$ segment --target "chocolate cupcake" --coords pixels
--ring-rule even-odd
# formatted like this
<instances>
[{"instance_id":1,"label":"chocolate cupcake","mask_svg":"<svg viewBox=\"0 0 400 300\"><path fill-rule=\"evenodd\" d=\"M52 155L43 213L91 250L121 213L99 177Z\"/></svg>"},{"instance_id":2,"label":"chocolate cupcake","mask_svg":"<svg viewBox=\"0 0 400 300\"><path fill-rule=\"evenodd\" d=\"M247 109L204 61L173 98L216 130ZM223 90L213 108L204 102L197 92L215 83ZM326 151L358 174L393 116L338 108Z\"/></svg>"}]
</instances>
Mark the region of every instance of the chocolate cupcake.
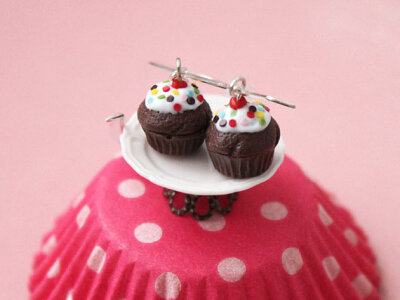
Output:
<instances>
[{"instance_id":1,"label":"chocolate cupcake","mask_svg":"<svg viewBox=\"0 0 400 300\"><path fill-rule=\"evenodd\" d=\"M223 108L217 111L207 132L206 143L209 154L215 168L224 175L236 178L247 178L257 176L265 172L271 164L275 147L280 139L280 130L278 124L271 116L268 108L259 102L248 102L243 96L238 100L232 96L230 103Z\"/></svg>"},{"instance_id":2,"label":"chocolate cupcake","mask_svg":"<svg viewBox=\"0 0 400 300\"><path fill-rule=\"evenodd\" d=\"M179 80L175 78L171 80L166 80L152 86L148 92L146 97L139 107L138 112L138 119L146 135L148 144L157 151L164 154L175 155L187 155L197 150L203 144L212 115L211 109L195 83L190 84L186 79Z\"/></svg>"}]
</instances>

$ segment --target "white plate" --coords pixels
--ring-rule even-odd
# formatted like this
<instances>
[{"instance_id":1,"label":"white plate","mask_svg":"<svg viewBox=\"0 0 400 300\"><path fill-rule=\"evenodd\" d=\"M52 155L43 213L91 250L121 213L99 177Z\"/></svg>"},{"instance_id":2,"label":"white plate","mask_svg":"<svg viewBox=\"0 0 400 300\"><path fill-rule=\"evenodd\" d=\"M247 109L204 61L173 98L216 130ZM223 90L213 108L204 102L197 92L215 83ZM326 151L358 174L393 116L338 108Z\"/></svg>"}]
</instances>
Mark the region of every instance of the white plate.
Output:
<instances>
[{"instance_id":1,"label":"white plate","mask_svg":"<svg viewBox=\"0 0 400 300\"><path fill-rule=\"evenodd\" d=\"M272 177L283 161L285 145L281 137L276 147L271 165L266 172L256 177L245 179L234 179L220 174L214 167L208 155L205 144L194 154L187 156L171 156L158 153L148 145L145 135L138 121L136 112L126 125L123 132L120 137L123 157L132 168L139 174L155 184L166 188L184 193L195 195L220 195L233 193L248 189L267 180ZM204 95L213 112L230 100L227 97L216 95Z\"/></svg>"}]
</instances>

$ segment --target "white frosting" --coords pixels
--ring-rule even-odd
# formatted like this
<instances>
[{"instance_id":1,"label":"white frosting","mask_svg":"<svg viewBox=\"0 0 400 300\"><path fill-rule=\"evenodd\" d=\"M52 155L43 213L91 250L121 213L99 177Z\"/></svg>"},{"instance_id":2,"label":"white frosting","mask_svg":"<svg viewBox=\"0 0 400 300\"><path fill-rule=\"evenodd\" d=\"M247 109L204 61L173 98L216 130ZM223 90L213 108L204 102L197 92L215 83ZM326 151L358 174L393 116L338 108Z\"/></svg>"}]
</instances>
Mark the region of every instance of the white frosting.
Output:
<instances>
[{"instance_id":1,"label":"white frosting","mask_svg":"<svg viewBox=\"0 0 400 300\"><path fill-rule=\"evenodd\" d=\"M271 116L267 108L260 103L261 102L249 102L243 107L236 110L227 105L218 110L216 114L219 118L214 117L213 121L218 131L223 132L232 132L236 133L247 132L256 132L261 131L267 127L271 120ZM249 113L249 109L252 105L254 112Z\"/></svg>"},{"instance_id":2,"label":"white frosting","mask_svg":"<svg viewBox=\"0 0 400 300\"><path fill-rule=\"evenodd\" d=\"M172 80L166 80L155 85L148 91L146 96L145 103L146 107L150 110L153 110L162 113L166 113L177 114L178 112L182 112L190 110L194 110L199 107L202 103L204 99L198 88L192 85L188 80L181 79L187 83L187 87L177 89L172 87ZM168 101L168 97L173 97L173 101ZM194 104L190 104L191 100L193 102L194 99ZM188 98L193 98L192 100Z\"/></svg>"}]
</instances>

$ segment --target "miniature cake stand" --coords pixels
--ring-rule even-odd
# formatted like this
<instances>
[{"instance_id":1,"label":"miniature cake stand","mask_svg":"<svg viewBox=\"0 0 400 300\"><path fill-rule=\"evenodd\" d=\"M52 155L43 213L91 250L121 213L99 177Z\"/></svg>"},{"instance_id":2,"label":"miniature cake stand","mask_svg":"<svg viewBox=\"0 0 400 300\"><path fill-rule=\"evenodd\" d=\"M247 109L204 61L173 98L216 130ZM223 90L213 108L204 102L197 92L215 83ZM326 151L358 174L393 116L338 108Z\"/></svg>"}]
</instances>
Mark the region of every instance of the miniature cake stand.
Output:
<instances>
[{"instance_id":1,"label":"miniature cake stand","mask_svg":"<svg viewBox=\"0 0 400 300\"><path fill-rule=\"evenodd\" d=\"M246 190L266 181L272 177L283 161L285 145L282 136L275 148L272 162L267 171L256 177L244 179L234 179L221 174L214 168L204 143L195 154L184 156L174 156L162 154L156 151L148 145L145 134L138 121L136 112L125 126L120 138L122 153L128 164L139 174L153 183L165 188L163 195L168 198L171 210L174 214L181 215L189 212L197 219L208 219L216 209L220 214L226 214L230 212L233 204L238 197L238 192ZM213 112L229 101L227 97L215 95L206 95L205 97ZM208 208L201 213L197 212L197 202L201 196L206 197L208 201ZM174 204L176 192L185 193L185 199L182 208L177 208ZM221 195L226 195L225 206L222 199Z\"/></svg>"}]
</instances>

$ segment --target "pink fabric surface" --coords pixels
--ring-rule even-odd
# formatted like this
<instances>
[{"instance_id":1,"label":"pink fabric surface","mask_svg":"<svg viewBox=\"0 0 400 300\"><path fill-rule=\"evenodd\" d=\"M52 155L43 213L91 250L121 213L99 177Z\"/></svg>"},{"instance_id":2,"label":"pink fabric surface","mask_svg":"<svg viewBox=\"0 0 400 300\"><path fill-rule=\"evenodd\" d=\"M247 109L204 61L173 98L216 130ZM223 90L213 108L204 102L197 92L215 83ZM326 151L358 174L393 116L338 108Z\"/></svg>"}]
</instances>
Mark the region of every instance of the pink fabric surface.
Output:
<instances>
[{"instance_id":1,"label":"pink fabric surface","mask_svg":"<svg viewBox=\"0 0 400 300\"><path fill-rule=\"evenodd\" d=\"M365 235L352 220L346 211L332 203L326 194L305 176L291 159L287 158L272 179L248 190L241 192L230 214L223 216L215 213L209 220L197 221L189 215L179 217L171 214L167 200L163 195L163 188L155 185L140 176L121 158L116 158L105 167L85 190L73 201L72 206L57 222L56 228L45 236L41 249L36 257L30 283L31 299L230 299L333 299L378 299L379 277L376 268L376 260L369 247Z\"/></svg>"},{"instance_id":2,"label":"pink fabric surface","mask_svg":"<svg viewBox=\"0 0 400 300\"><path fill-rule=\"evenodd\" d=\"M173 64L175 56L181 55L184 64L193 71L207 74L226 80L240 74L259 90L295 103L299 106L295 111L271 104L272 114L279 124L287 145L287 151L312 177L340 199L340 203L350 209L370 238L370 242L377 255L387 299L399 299L398 284L400 280L399 187L400 170L398 164L400 141L399 135L400 93L398 86L400 74L399 1L379 1L276 1L209 1L193 2L171 1L165 3L114 1L4 1L0 2L0 136L0 240L0 299L25 299L28 294L26 286L33 254L38 247L41 235L51 228L54 219L118 149L118 145L111 142L103 120L107 116L120 110L128 115L134 112L150 86L166 77L166 73L148 66L146 62L150 59ZM202 92L223 92L203 85Z\"/></svg>"}]
</instances>

